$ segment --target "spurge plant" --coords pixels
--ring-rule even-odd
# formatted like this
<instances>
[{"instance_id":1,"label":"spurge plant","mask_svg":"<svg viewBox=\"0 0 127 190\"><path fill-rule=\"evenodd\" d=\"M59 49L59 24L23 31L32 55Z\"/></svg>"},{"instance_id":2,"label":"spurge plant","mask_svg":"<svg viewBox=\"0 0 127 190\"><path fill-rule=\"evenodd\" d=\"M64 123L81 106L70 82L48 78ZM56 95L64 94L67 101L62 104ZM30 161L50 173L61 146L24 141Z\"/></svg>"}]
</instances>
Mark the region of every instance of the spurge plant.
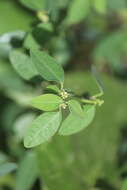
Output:
<instances>
[{"instance_id":1,"label":"spurge plant","mask_svg":"<svg viewBox=\"0 0 127 190\"><path fill-rule=\"evenodd\" d=\"M81 97L77 97L74 93L69 92L68 90L64 89L64 71L61 65L57 63L55 59L48 55L46 52L35 49L30 51L30 57L27 61L26 58L28 58L18 52L12 52L10 57L13 65L15 65L20 60L21 62L25 60L27 65L29 60L29 64L31 64L31 73L29 70L29 74L37 73L46 80L54 82L52 85L52 83L45 88L52 92L52 93L43 94L32 99L31 104L33 107L43 111L43 113L33 121L31 125L28 129L24 139L24 143L25 147L29 148L34 147L43 143L50 140L55 134L64 135L71 135L76 133L87 127L92 121L95 115L96 105L101 105L104 101L98 98L103 95L102 91L98 94L87 99Z\"/></svg>"}]
</instances>

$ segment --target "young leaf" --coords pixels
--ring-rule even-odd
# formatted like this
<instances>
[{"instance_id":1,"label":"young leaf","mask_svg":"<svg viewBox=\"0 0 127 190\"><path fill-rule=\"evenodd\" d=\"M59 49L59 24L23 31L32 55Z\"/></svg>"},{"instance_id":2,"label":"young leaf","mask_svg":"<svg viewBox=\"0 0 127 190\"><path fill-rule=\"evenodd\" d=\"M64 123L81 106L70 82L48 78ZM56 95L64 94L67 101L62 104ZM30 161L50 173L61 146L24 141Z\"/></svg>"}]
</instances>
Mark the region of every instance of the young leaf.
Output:
<instances>
[{"instance_id":1,"label":"young leaf","mask_svg":"<svg viewBox=\"0 0 127 190\"><path fill-rule=\"evenodd\" d=\"M55 85L50 85L45 88L59 94L60 93L60 89Z\"/></svg>"},{"instance_id":2,"label":"young leaf","mask_svg":"<svg viewBox=\"0 0 127 190\"><path fill-rule=\"evenodd\" d=\"M52 111L58 109L60 104L64 103L63 102L62 98L59 97L59 96L52 94L46 94L39 96L32 99L31 104L32 106L41 110L46 111Z\"/></svg>"},{"instance_id":3,"label":"young leaf","mask_svg":"<svg viewBox=\"0 0 127 190\"><path fill-rule=\"evenodd\" d=\"M24 139L24 146L27 148L35 147L35 146L39 145L44 142L50 140L52 136L56 133L60 125L62 118L61 112L49 112L41 115L35 120L33 122L31 126L28 130Z\"/></svg>"},{"instance_id":4,"label":"young leaf","mask_svg":"<svg viewBox=\"0 0 127 190\"><path fill-rule=\"evenodd\" d=\"M87 16L90 6L90 1L88 0L73 0L68 12L68 14L66 20L67 25L70 25L77 24L77 23L82 21Z\"/></svg>"},{"instance_id":5,"label":"young leaf","mask_svg":"<svg viewBox=\"0 0 127 190\"><path fill-rule=\"evenodd\" d=\"M22 77L27 80L31 79L32 78L37 75L38 75L38 73L34 65L29 57L23 53L22 53L18 51L12 51L10 55L10 59L12 64L14 68L19 74Z\"/></svg>"},{"instance_id":6,"label":"young leaf","mask_svg":"<svg viewBox=\"0 0 127 190\"><path fill-rule=\"evenodd\" d=\"M80 117L84 117L84 113L81 107L81 106L78 101L74 100L69 100L71 101L68 101L69 108L71 113L76 115Z\"/></svg>"},{"instance_id":7,"label":"young leaf","mask_svg":"<svg viewBox=\"0 0 127 190\"><path fill-rule=\"evenodd\" d=\"M14 163L8 163L10 162L2 164L0 166L0 176L3 176L13 171L17 168L17 165Z\"/></svg>"},{"instance_id":8,"label":"young leaf","mask_svg":"<svg viewBox=\"0 0 127 190\"><path fill-rule=\"evenodd\" d=\"M68 117L66 118L62 124L61 129L60 127L59 134L62 135L70 135L78 132L82 130L88 126L92 121L94 117L95 113L95 106L93 105L88 105L84 106L84 117L83 119L77 116L77 118L74 114L70 113Z\"/></svg>"},{"instance_id":9,"label":"young leaf","mask_svg":"<svg viewBox=\"0 0 127 190\"><path fill-rule=\"evenodd\" d=\"M57 63L55 59L50 56L45 52L42 52L38 50L33 50L35 51L31 51L31 57L32 61L35 65L38 71L42 77L46 80L50 81L63 82L64 80L64 72L62 67Z\"/></svg>"}]
</instances>

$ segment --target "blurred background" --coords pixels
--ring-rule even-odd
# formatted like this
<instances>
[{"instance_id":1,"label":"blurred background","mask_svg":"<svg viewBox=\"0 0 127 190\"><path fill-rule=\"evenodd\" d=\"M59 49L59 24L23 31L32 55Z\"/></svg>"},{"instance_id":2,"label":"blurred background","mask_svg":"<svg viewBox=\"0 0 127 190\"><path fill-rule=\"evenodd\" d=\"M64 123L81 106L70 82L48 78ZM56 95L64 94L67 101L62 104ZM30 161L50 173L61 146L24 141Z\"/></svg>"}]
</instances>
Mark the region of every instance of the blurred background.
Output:
<instances>
[{"instance_id":1,"label":"blurred background","mask_svg":"<svg viewBox=\"0 0 127 190\"><path fill-rule=\"evenodd\" d=\"M45 0L16 0L0 0L0 190L84 190L127 190L127 0ZM30 108L28 104L30 98L42 92L45 84L38 76L28 77L24 74L22 65L17 69L10 61L9 55L12 50L17 49L29 55L29 49L34 47L49 51L48 52L57 59L59 63L64 67L66 75L65 80L65 87L69 88L78 95L95 94L98 90L91 71L91 66L94 65L104 86L104 98L105 102L102 107L98 108L94 121L88 128L78 134L67 137L56 136L46 150L42 146L29 150L25 149L23 145L23 137L27 127L36 116L38 112Z\"/></svg>"}]
</instances>

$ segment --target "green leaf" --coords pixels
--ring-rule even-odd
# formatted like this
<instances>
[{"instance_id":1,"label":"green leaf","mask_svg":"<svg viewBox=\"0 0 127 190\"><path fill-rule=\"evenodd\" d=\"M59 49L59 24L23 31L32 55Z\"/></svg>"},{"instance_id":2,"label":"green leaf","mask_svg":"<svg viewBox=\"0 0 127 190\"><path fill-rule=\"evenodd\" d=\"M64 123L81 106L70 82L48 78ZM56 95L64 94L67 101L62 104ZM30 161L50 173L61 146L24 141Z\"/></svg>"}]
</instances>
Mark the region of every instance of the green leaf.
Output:
<instances>
[{"instance_id":1,"label":"green leaf","mask_svg":"<svg viewBox=\"0 0 127 190\"><path fill-rule=\"evenodd\" d=\"M45 88L59 94L60 93L60 89L55 85L50 85Z\"/></svg>"},{"instance_id":2,"label":"green leaf","mask_svg":"<svg viewBox=\"0 0 127 190\"><path fill-rule=\"evenodd\" d=\"M31 51L31 56L32 60L41 76L46 80L51 81L63 82L64 80L64 72L62 67L57 63L55 59L50 56L45 52L42 52L38 50L33 50L35 51Z\"/></svg>"},{"instance_id":3,"label":"green leaf","mask_svg":"<svg viewBox=\"0 0 127 190\"><path fill-rule=\"evenodd\" d=\"M62 135L70 135L78 132L82 130L88 126L92 121L94 117L95 113L95 106L93 105L87 105L85 106L84 107L84 117L83 119L79 117L77 117L73 114L72 113L68 115L68 116L64 121L62 124L61 129L60 127L59 134Z\"/></svg>"},{"instance_id":4,"label":"green leaf","mask_svg":"<svg viewBox=\"0 0 127 190\"><path fill-rule=\"evenodd\" d=\"M25 156L21 160L19 164L19 166L16 176L16 190L28 190L32 188L32 186L37 178L38 176L38 165L36 157L37 156L33 153L35 152L27 152Z\"/></svg>"},{"instance_id":5,"label":"green leaf","mask_svg":"<svg viewBox=\"0 0 127 190\"><path fill-rule=\"evenodd\" d=\"M14 163L8 163L10 162L2 164L0 166L0 176L3 176L13 171L17 168L17 165Z\"/></svg>"},{"instance_id":6,"label":"green leaf","mask_svg":"<svg viewBox=\"0 0 127 190\"><path fill-rule=\"evenodd\" d=\"M26 135L24 139L24 146L27 148L35 147L35 146L39 145L44 142L50 140L52 136L54 136L58 129L60 125L62 118L61 112L49 112L41 115L35 120L33 122L31 126L28 130Z\"/></svg>"},{"instance_id":7,"label":"green leaf","mask_svg":"<svg viewBox=\"0 0 127 190\"><path fill-rule=\"evenodd\" d=\"M10 55L10 59L12 64L14 68L19 74L22 77L27 80L31 79L32 78L37 75L38 75L38 73L34 65L29 57L23 53L16 51L12 51Z\"/></svg>"},{"instance_id":8,"label":"green leaf","mask_svg":"<svg viewBox=\"0 0 127 190\"><path fill-rule=\"evenodd\" d=\"M75 100L71 99L73 100L68 101L69 108L71 113L76 115L80 117L84 117L84 113L79 102Z\"/></svg>"},{"instance_id":9,"label":"green leaf","mask_svg":"<svg viewBox=\"0 0 127 190\"><path fill-rule=\"evenodd\" d=\"M52 94L46 94L39 96L32 99L31 104L32 106L41 110L46 111L52 111L58 109L60 104L64 103L63 102L62 98L59 97L59 96Z\"/></svg>"},{"instance_id":10,"label":"green leaf","mask_svg":"<svg viewBox=\"0 0 127 190\"><path fill-rule=\"evenodd\" d=\"M88 0L73 0L70 7L68 11L68 14L66 20L67 25L71 25L76 24L84 20L87 15L89 11L90 5L90 1Z\"/></svg>"}]
</instances>

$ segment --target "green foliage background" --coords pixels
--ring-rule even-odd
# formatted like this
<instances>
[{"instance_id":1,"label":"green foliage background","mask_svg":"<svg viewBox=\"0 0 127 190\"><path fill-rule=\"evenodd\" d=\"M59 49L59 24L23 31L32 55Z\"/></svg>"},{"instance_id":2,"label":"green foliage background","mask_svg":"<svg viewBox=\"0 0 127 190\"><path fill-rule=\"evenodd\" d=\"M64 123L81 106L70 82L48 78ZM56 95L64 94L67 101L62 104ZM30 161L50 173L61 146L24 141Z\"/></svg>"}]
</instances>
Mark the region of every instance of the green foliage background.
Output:
<instances>
[{"instance_id":1,"label":"green foliage background","mask_svg":"<svg viewBox=\"0 0 127 190\"><path fill-rule=\"evenodd\" d=\"M57 0L52 4L53 0L48 0L46 6L40 7L41 0L36 0L37 4L33 6L29 2L36 2L27 0L0 0L0 100L0 172L4 163L15 163L16 165L7 169L13 172L0 176L0 190L12 189L15 190L60 190L85 190L127 190L127 116L126 118L127 111L127 85L126 83L127 69L126 57L127 47L126 43L127 39L127 0L65 0L67 1ZM48 50L50 54L54 56L65 69L65 85L68 90L71 86L71 90L80 95L87 93L93 94L97 92L97 88L90 70L90 65L94 64L100 72L101 77L104 84L105 90L104 98L105 102L101 108L98 108L96 116L92 124L86 129L78 134L67 137L55 136L51 142L30 150L25 149L23 145L23 138L27 127L36 116L39 113L29 107L29 102L31 98L43 92L43 88L47 84L38 77L35 77L28 81L23 78L22 69L18 71L14 68L9 60L9 53L15 49L25 54L29 55L29 49L33 47L37 47ZM44 24L44 20L47 19L47 15L36 14L38 10L44 10L49 11L49 25ZM54 29L52 33L52 25ZM27 6L24 2L28 3Z\"/></svg>"}]
</instances>

